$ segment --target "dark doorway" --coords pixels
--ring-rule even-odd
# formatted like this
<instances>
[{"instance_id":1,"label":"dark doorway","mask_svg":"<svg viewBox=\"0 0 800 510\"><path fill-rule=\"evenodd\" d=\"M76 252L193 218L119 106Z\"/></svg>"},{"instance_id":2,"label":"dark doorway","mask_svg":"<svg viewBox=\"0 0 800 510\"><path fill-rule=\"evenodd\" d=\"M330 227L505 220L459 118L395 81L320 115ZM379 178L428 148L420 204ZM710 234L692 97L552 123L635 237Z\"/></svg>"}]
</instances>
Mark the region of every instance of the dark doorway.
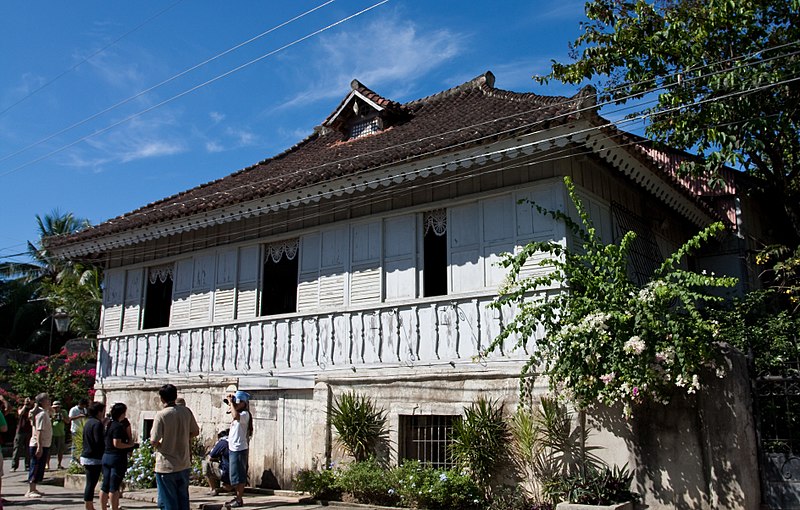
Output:
<instances>
[{"instance_id":1,"label":"dark doorway","mask_svg":"<svg viewBox=\"0 0 800 510\"><path fill-rule=\"evenodd\" d=\"M160 278L156 278L154 282L148 280L145 297L145 305L143 323L143 328L146 329L165 327L169 326L170 313L172 300L173 283L172 278L166 278L163 282Z\"/></svg>"},{"instance_id":2,"label":"dark doorway","mask_svg":"<svg viewBox=\"0 0 800 510\"><path fill-rule=\"evenodd\" d=\"M264 265L264 273L262 289L261 315L272 315L297 312L298 263L299 255L290 260L284 254L277 263L269 256Z\"/></svg>"},{"instance_id":3,"label":"dark doorway","mask_svg":"<svg viewBox=\"0 0 800 510\"><path fill-rule=\"evenodd\" d=\"M448 293L447 273L447 234L437 235L433 229L429 229L424 236L424 244L423 248L424 256L423 285L423 295L427 297L445 295Z\"/></svg>"}]
</instances>

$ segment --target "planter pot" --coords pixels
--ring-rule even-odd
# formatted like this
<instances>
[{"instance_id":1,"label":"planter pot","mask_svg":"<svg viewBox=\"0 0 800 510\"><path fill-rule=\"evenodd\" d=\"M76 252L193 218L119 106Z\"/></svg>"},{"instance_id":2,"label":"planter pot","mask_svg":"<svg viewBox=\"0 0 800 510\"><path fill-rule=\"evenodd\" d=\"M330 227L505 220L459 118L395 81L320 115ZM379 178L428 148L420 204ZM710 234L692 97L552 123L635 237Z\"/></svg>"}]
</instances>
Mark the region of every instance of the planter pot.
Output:
<instances>
[{"instance_id":1,"label":"planter pot","mask_svg":"<svg viewBox=\"0 0 800 510\"><path fill-rule=\"evenodd\" d=\"M85 481L86 479L85 474L66 474L64 478L64 487L70 489L83 491L86 482Z\"/></svg>"},{"instance_id":2,"label":"planter pot","mask_svg":"<svg viewBox=\"0 0 800 510\"><path fill-rule=\"evenodd\" d=\"M633 503L629 501L630 502L620 503L609 505L594 505L580 504L565 502L561 502L556 506L556 510L633 510Z\"/></svg>"}]
</instances>

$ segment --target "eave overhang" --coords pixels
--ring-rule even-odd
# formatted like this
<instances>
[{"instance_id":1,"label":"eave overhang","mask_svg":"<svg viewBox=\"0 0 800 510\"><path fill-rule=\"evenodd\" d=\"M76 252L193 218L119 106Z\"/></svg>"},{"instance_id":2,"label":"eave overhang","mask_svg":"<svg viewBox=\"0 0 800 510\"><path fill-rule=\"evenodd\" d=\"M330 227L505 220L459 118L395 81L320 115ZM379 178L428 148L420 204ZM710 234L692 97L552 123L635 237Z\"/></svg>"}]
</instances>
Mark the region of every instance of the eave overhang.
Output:
<instances>
[{"instance_id":1,"label":"eave overhang","mask_svg":"<svg viewBox=\"0 0 800 510\"><path fill-rule=\"evenodd\" d=\"M157 239L257 216L265 215L299 205L314 203L383 187L387 187L446 172L466 172L492 164L526 158L572 144L583 147L629 178L696 225L705 226L716 220L712 211L699 199L657 173L657 168L649 166L636 157L629 147L620 145L596 126L584 121L581 121L459 151L454 151L421 160L416 160L338 178L318 184L185 217L75 243L51 248L55 256L65 258L97 256L110 251ZM537 160L533 160L524 164L535 164Z\"/></svg>"}]
</instances>

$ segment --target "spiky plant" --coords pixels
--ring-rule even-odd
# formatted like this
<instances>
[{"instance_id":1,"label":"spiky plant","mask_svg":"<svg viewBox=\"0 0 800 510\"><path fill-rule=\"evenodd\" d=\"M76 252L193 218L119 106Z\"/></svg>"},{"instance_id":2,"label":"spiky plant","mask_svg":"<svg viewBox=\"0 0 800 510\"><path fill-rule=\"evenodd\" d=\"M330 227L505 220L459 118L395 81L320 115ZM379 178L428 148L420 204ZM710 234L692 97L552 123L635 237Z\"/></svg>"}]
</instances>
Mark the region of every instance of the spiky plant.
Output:
<instances>
[{"instance_id":1,"label":"spiky plant","mask_svg":"<svg viewBox=\"0 0 800 510\"><path fill-rule=\"evenodd\" d=\"M507 445L509 437L508 427L503 417L503 405L496 400L479 397L476 402L464 409L464 415L462 419L454 422L453 429L454 439L450 446L450 451L455 462L470 473L477 483L489 492L491 485L491 476L497 466L507 458Z\"/></svg>"},{"instance_id":2,"label":"spiky plant","mask_svg":"<svg viewBox=\"0 0 800 510\"><path fill-rule=\"evenodd\" d=\"M330 422L336 433L336 441L357 461L364 461L373 456L378 456L379 449L388 443L387 413L384 408L380 408L369 398L352 391L343 394L335 399L330 412Z\"/></svg>"}]
</instances>

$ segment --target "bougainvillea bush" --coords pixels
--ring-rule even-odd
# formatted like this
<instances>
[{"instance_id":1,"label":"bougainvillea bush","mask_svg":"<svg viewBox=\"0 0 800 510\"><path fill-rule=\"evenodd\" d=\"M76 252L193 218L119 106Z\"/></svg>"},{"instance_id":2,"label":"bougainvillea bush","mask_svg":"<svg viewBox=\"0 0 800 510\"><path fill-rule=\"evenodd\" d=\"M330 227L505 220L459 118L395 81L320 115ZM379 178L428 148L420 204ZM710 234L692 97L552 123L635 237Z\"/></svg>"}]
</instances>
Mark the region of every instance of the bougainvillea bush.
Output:
<instances>
[{"instance_id":1,"label":"bougainvillea bush","mask_svg":"<svg viewBox=\"0 0 800 510\"><path fill-rule=\"evenodd\" d=\"M9 359L11 371L5 376L5 380L16 394L13 399L18 400L45 392L68 405L76 402L82 398L90 398L94 396L96 354L91 352L81 353L69 353L63 349L57 354L45 357L33 363L20 363Z\"/></svg>"},{"instance_id":2,"label":"bougainvillea bush","mask_svg":"<svg viewBox=\"0 0 800 510\"><path fill-rule=\"evenodd\" d=\"M708 290L735 286L736 279L685 270L678 264L692 252L725 229L721 223L715 223L700 232L664 261L645 285L637 284L628 274L629 253L636 233L627 232L617 244L603 244L576 192L572 181L567 177L565 183L578 213L577 221L561 211L551 211L534 204L539 212L564 222L580 242L580 248L572 250L555 241L529 243L519 254L508 256L500 263L510 271L493 306L498 308L513 305L519 311L489 348L489 352L515 334L520 344L525 343L538 331L544 332L523 371L523 376L548 375L550 390L583 408L599 402L607 404L621 402L629 415L635 405L647 399L665 403L676 390L691 394L701 388L700 374L707 369L715 369L722 376L722 365L718 364L718 324L704 313L707 305L723 299ZM553 269L546 274L524 277L520 270L530 257L541 252L545 255L539 265ZM562 292L548 293L552 288L562 288Z\"/></svg>"}]
</instances>

